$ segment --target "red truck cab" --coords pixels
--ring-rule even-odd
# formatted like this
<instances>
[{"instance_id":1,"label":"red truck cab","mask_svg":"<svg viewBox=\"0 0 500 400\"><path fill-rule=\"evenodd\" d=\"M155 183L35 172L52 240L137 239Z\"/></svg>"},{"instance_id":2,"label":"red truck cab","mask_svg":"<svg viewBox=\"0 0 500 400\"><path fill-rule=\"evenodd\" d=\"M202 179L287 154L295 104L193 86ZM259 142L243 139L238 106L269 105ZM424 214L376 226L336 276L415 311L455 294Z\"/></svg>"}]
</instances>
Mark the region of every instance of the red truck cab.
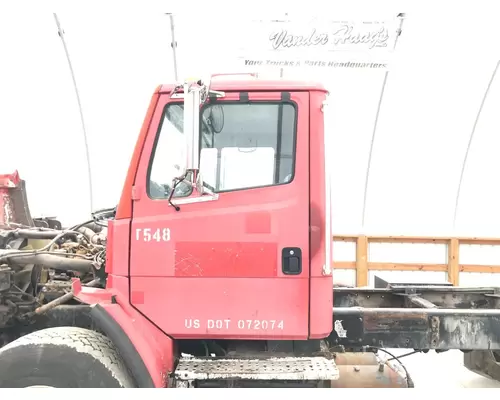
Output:
<instances>
[{"instance_id":1,"label":"red truck cab","mask_svg":"<svg viewBox=\"0 0 500 400\"><path fill-rule=\"evenodd\" d=\"M201 191L185 181L173 184L186 168L185 161L193 149L186 146L184 98L182 90L170 84L158 87L152 99L130 166L112 230L113 254L127 253L128 257L118 256L107 268L112 286L113 276L128 276L130 280L130 304L173 339L292 339L325 338L332 331L332 290L329 203L325 167L323 105L328 92L320 84L280 80L238 79L220 75L210 82L210 90L224 95L207 97L200 107L194 150L199 154L199 173L207 192ZM129 246L129 252L117 250Z\"/></svg>"},{"instance_id":2,"label":"red truck cab","mask_svg":"<svg viewBox=\"0 0 500 400\"><path fill-rule=\"evenodd\" d=\"M222 75L208 85L193 81L180 86L160 86L154 93L132 159L118 208L95 213L91 220L64 230L52 220L52 229L30 221L24 187L17 174L6 177L3 190L7 225L14 218L15 225L3 230L0 302L0 323L0 364L0 387L414 387L406 368L396 368L375 354L380 350L401 362L384 348L464 350L466 367L476 372L498 377L496 356L500 348L498 288L461 288L446 284L391 283L375 276L375 287L332 287L331 256L330 196L323 108L327 94L323 86L302 82L231 79ZM28 304L15 284L23 278L42 294ZM51 240L35 250L22 244L29 238ZM41 262L45 271L33 285L32 264ZM28 228L18 229L17 213L20 209ZM108 238L96 226L103 227L102 219L108 219ZM55 255L50 247L56 244L69 250ZM42 276L53 278L42 283Z\"/></svg>"}]
</instances>

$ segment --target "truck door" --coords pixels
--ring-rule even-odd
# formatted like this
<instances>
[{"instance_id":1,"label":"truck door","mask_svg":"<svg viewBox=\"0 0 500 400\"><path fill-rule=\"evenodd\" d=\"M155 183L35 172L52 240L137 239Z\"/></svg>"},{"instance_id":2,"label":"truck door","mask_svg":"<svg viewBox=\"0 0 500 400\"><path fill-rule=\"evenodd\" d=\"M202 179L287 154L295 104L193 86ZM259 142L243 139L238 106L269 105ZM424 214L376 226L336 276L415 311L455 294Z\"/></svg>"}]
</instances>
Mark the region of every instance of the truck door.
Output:
<instances>
[{"instance_id":1,"label":"truck door","mask_svg":"<svg viewBox=\"0 0 500 400\"><path fill-rule=\"evenodd\" d=\"M172 202L179 207L178 211L168 201L174 177L179 176L180 166L185 158L185 140L182 127L183 107L179 99L171 99L168 93L162 94L153 116L136 177L134 192L130 263L131 304L173 338L302 339L308 338L309 321L309 92L251 92L247 93L227 92L225 97L206 104L201 108L200 140L200 171L205 183L216 193L215 197L198 195L188 184L181 183L175 188Z\"/></svg>"}]
</instances>

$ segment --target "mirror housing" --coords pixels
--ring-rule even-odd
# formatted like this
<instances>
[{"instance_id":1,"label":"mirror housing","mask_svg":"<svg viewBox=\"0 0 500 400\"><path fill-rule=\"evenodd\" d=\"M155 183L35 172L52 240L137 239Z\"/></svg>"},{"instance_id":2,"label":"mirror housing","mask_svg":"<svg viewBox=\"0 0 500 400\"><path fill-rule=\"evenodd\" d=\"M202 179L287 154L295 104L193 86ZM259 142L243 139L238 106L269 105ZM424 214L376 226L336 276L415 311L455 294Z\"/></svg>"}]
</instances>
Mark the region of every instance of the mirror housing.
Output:
<instances>
[{"instance_id":1,"label":"mirror housing","mask_svg":"<svg viewBox=\"0 0 500 400\"><path fill-rule=\"evenodd\" d=\"M191 80L175 87L170 94L171 98L183 98L183 131L185 138L186 148L186 161L185 168L180 168L184 171L183 177L192 187L196 188L200 187L199 194L211 193L212 192L203 186L203 181L199 178L200 160L200 106L207 100L209 95L220 98L225 96L224 92L210 90L210 83L206 86L202 80L195 81ZM180 89L184 90L180 94Z\"/></svg>"},{"instance_id":2,"label":"mirror housing","mask_svg":"<svg viewBox=\"0 0 500 400\"><path fill-rule=\"evenodd\" d=\"M199 169L199 129L200 117L199 113L201 101L201 92L202 88L196 84L184 83L184 116L183 121L184 127L184 133L187 143L187 170L198 171Z\"/></svg>"}]
</instances>

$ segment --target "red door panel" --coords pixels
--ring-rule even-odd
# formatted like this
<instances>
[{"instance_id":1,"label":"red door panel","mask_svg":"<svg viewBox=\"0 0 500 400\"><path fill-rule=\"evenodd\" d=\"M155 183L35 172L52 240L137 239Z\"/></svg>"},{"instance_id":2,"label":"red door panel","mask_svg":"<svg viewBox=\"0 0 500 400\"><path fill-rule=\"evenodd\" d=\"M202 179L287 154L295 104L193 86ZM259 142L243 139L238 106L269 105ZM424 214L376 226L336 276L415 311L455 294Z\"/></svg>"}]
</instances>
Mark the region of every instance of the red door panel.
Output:
<instances>
[{"instance_id":1,"label":"red door panel","mask_svg":"<svg viewBox=\"0 0 500 400\"><path fill-rule=\"evenodd\" d=\"M156 132L164 116L164 108L170 100L168 95L162 95L152 120L150 133L144 147L135 186L137 200L133 203L133 212L130 271L131 277L131 303L164 331L175 338L189 338L212 337L260 339L267 338L305 339L308 335L309 323L309 149L308 145L309 93L290 93L290 102L295 108L295 167L291 183L219 192L217 200L180 204L180 211L176 211L165 199L151 199L147 194L149 166L155 144ZM238 148L245 146L246 137L236 128L238 120L230 112L233 108L225 106L225 132L220 134L229 145L234 142ZM284 248L300 248L302 260L302 272L297 275L286 275L282 269L282 252ZM281 93L251 93L249 94L250 108L254 102L281 102ZM237 104L239 97L238 93L227 93L220 104ZM263 130L263 135L254 137L257 147L267 140L267 131ZM248 126L246 135L252 135L252 126ZM225 148L220 151L221 160L226 152Z\"/></svg>"}]
</instances>

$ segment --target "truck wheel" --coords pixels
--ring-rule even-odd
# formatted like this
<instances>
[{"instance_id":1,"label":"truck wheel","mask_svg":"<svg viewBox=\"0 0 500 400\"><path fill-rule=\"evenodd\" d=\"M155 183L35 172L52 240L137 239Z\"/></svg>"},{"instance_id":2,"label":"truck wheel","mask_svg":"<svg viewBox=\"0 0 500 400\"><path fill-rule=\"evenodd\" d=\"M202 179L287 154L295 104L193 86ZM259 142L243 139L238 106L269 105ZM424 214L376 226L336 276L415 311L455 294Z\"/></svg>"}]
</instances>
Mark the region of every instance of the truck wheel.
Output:
<instances>
[{"instance_id":1,"label":"truck wheel","mask_svg":"<svg viewBox=\"0 0 500 400\"><path fill-rule=\"evenodd\" d=\"M41 386L59 388L114 388L133 387L133 382L121 358L108 338L94 331L75 327L58 327L40 330L24 336L8 344L0 350L0 388L25 388L33 386Z\"/></svg>"},{"instance_id":2,"label":"truck wheel","mask_svg":"<svg viewBox=\"0 0 500 400\"><path fill-rule=\"evenodd\" d=\"M496 351L486 350L475 350L468 352L464 353L464 366L469 370L479 375L496 381L500 381L500 352Z\"/></svg>"}]
</instances>

